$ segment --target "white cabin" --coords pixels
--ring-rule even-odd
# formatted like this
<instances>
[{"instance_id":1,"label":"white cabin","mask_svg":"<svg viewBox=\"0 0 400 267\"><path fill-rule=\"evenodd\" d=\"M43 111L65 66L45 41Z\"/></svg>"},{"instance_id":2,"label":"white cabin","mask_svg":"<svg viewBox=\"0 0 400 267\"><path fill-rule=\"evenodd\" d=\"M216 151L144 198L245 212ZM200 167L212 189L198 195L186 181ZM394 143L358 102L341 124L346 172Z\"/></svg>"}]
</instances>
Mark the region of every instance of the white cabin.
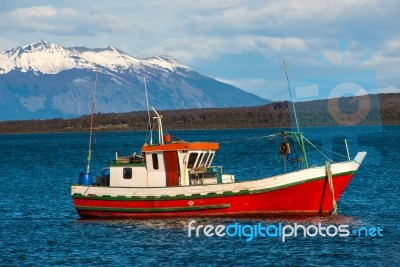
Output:
<instances>
[{"instance_id":1,"label":"white cabin","mask_svg":"<svg viewBox=\"0 0 400 267\"><path fill-rule=\"evenodd\" d=\"M104 173L103 176L97 178L97 184L115 187L167 187L186 186L201 185L225 183L234 182L234 175L222 174L222 167L211 167L216 151L220 148L218 143L204 142L194 142L192 143L180 141L178 142L172 142L155 145L145 144L142 149L142 156L135 155L131 157L118 157L109 164L109 175Z\"/></svg>"}]
</instances>

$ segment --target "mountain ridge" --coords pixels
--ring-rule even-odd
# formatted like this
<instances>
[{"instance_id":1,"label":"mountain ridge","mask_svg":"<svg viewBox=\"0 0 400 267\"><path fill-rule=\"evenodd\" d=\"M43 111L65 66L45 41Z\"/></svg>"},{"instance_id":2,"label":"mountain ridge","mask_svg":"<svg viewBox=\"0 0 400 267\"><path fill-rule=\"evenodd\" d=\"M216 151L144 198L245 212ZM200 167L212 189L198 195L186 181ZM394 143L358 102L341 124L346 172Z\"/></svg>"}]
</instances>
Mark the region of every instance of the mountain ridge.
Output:
<instances>
[{"instance_id":1,"label":"mountain ridge","mask_svg":"<svg viewBox=\"0 0 400 267\"><path fill-rule=\"evenodd\" d=\"M75 68L91 68L94 70L99 67L107 67L112 70L116 71L120 68L139 67L140 64L154 67L159 66L172 70L176 68L182 68L191 69L169 56L157 56L140 59L132 56L117 48L110 46L103 48L93 48L79 47L75 46L66 48L46 41L40 41L22 47L18 47L7 50L0 53L0 58L4 67L0 67L0 74L4 74L14 69L19 68L23 73L31 70L39 72L43 74L55 74L63 70ZM52 59L69 59L69 62L55 62L58 63L65 63L62 65L48 64L42 62L52 55ZM44 58L39 58L39 56L47 56ZM101 73L105 69L100 69ZM39 53L37 56L35 53Z\"/></svg>"},{"instance_id":2,"label":"mountain ridge","mask_svg":"<svg viewBox=\"0 0 400 267\"><path fill-rule=\"evenodd\" d=\"M269 103L270 101L253 95L233 86L203 75L167 55L150 57L141 59L132 56L113 46L102 48L71 47L67 48L45 41L40 41L32 44L0 52L0 107L3 111L0 115L0 120L29 119L42 119L58 117L69 118L89 114L95 80L97 74L96 112L123 112L145 110L146 106L143 77L146 77L148 94L150 103L160 109L168 109L251 106Z\"/></svg>"}]
</instances>

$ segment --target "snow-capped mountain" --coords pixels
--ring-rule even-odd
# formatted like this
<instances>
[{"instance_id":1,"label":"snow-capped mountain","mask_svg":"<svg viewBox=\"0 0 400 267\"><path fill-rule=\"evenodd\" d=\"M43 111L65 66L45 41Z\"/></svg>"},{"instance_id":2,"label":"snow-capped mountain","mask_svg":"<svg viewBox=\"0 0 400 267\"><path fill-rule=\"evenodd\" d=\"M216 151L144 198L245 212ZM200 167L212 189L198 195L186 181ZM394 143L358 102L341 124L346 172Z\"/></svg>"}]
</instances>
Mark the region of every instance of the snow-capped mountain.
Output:
<instances>
[{"instance_id":1,"label":"snow-capped mountain","mask_svg":"<svg viewBox=\"0 0 400 267\"><path fill-rule=\"evenodd\" d=\"M169 109L244 106L265 104L267 100L245 92L237 88L200 74L170 57L166 56L160 56L142 59L131 56L111 46L101 49L91 49L83 47L64 48L56 44L43 41L36 43L0 52L0 107L2 111L0 115L0 120L63 117L71 117L89 113L96 76L98 80L96 88L96 112L124 112L136 110L144 110L146 106L144 84L143 80L146 79L150 105L154 106L159 109Z\"/></svg>"},{"instance_id":2,"label":"snow-capped mountain","mask_svg":"<svg viewBox=\"0 0 400 267\"><path fill-rule=\"evenodd\" d=\"M64 70L77 69L92 69L101 68L100 72L106 73L107 71L118 72L122 72L129 69L138 70L145 68L163 69L173 71L177 68L185 68L189 70L190 68L166 56L160 57L155 57L144 59L139 59L131 56L111 46L103 49L90 49L82 47L64 48L56 44L44 41L40 41L23 47L19 47L9 50L0 53L0 59L1 63L0 70L0 74L4 74L18 68L21 72L32 71L43 74L56 74Z\"/></svg>"}]
</instances>

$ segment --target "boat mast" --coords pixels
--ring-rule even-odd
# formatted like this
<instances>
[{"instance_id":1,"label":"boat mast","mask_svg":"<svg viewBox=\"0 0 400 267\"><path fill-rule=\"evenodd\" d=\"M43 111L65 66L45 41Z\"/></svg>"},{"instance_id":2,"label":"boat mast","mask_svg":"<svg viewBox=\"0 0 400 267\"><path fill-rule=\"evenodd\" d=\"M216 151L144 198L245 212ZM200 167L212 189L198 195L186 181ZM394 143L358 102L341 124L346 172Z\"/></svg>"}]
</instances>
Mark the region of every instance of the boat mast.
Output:
<instances>
[{"instance_id":1,"label":"boat mast","mask_svg":"<svg viewBox=\"0 0 400 267\"><path fill-rule=\"evenodd\" d=\"M293 98L290 86L288 73L286 63L284 59L284 65L285 71L288 87L291 100L294 114L296 126L297 127L297 131L300 132L297 116L297 115L294 102L293 99Z\"/></svg>"},{"instance_id":2,"label":"boat mast","mask_svg":"<svg viewBox=\"0 0 400 267\"><path fill-rule=\"evenodd\" d=\"M283 65L284 65L287 82L289 92L292 104L294 115L297 131L298 132L285 132L288 134L292 134L296 139L299 147L303 156L302 159L302 164L303 162L305 168L308 168L308 162L304 143L302 131L301 133L300 128L298 121L297 114L295 107L295 104L293 98L290 85L287 67L286 65L286 61L284 59ZM285 167L285 173L286 171L286 165ZM284 164L286 163L285 161Z\"/></svg>"},{"instance_id":3,"label":"boat mast","mask_svg":"<svg viewBox=\"0 0 400 267\"><path fill-rule=\"evenodd\" d=\"M92 143L93 128L94 114L94 110L96 94L97 80L98 75L97 74L97 68L96 71L96 75L93 93L93 98L91 112L90 132L89 143L87 160L88 160L87 166L86 173L89 173L90 171L90 166L92 150L91 151Z\"/></svg>"},{"instance_id":4,"label":"boat mast","mask_svg":"<svg viewBox=\"0 0 400 267\"><path fill-rule=\"evenodd\" d=\"M143 80L144 80L145 92L147 106L148 118L148 124L149 130L150 138L149 142L151 146L152 144L152 129L151 129L152 127L150 113L148 97L147 91L146 80L144 75Z\"/></svg>"}]
</instances>

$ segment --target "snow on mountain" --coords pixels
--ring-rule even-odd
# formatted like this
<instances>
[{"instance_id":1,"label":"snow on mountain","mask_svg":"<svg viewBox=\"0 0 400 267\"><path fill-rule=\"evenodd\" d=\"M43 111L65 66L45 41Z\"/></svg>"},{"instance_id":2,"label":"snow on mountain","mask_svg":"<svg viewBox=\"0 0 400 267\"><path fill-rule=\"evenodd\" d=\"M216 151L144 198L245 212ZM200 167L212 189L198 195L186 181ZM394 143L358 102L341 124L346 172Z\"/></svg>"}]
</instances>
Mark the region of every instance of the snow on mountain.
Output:
<instances>
[{"instance_id":1,"label":"snow on mountain","mask_svg":"<svg viewBox=\"0 0 400 267\"><path fill-rule=\"evenodd\" d=\"M61 70L74 68L77 64L77 59L72 58L69 51L57 45L42 41L37 43L22 47L16 48L0 53L1 66L0 70L0 74L7 73L15 69L20 69L20 71L25 72L30 70L47 74L54 74L60 72Z\"/></svg>"},{"instance_id":2,"label":"snow on mountain","mask_svg":"<svg viewBox=\"0 0 400 267\"><path fill-rule=\"evenodd\" d=\"M96 112L108 113L113 112L125 112L146 109L143 77L146 77L150 104L158 109L174 109L220 107L247 106L264 104L269 101L243 91L230 85L205 76L180 63L169 56L159 56L142 59L136 58L112 46L99 49L91 49L83 47L77 47L65 48L58 45L44 41L40 41L29 45L0 52L0 116L0 120L53 118L58 117L72 117L90 113L90 107L96 75L98 78L96 100Z\"/></svg>"},{"instance_id":3,"label":"snow on mountain","mask_svg":"<svg viewBox=\"0 0 400 267\"><path fill-rule=\"evenodd\" d=\"M21 72L26 72L30 70L44 74L55 74L64 70L75 69L95 69L100 67L117 72L131 68L138 70L143 66L154 68L168 69L169 71L173 71L178 67L185 68L189 68L170 58L166 57L155 57L144 59L139 59L131 56L111 46L103 49L71 48L64 48L58 45L44 41L39 42L25 46L21 48L20 47L5 51L0 53L0 62L1 60L0 74L4 74L19 68Z\"/></svg>"}]
</instances>

